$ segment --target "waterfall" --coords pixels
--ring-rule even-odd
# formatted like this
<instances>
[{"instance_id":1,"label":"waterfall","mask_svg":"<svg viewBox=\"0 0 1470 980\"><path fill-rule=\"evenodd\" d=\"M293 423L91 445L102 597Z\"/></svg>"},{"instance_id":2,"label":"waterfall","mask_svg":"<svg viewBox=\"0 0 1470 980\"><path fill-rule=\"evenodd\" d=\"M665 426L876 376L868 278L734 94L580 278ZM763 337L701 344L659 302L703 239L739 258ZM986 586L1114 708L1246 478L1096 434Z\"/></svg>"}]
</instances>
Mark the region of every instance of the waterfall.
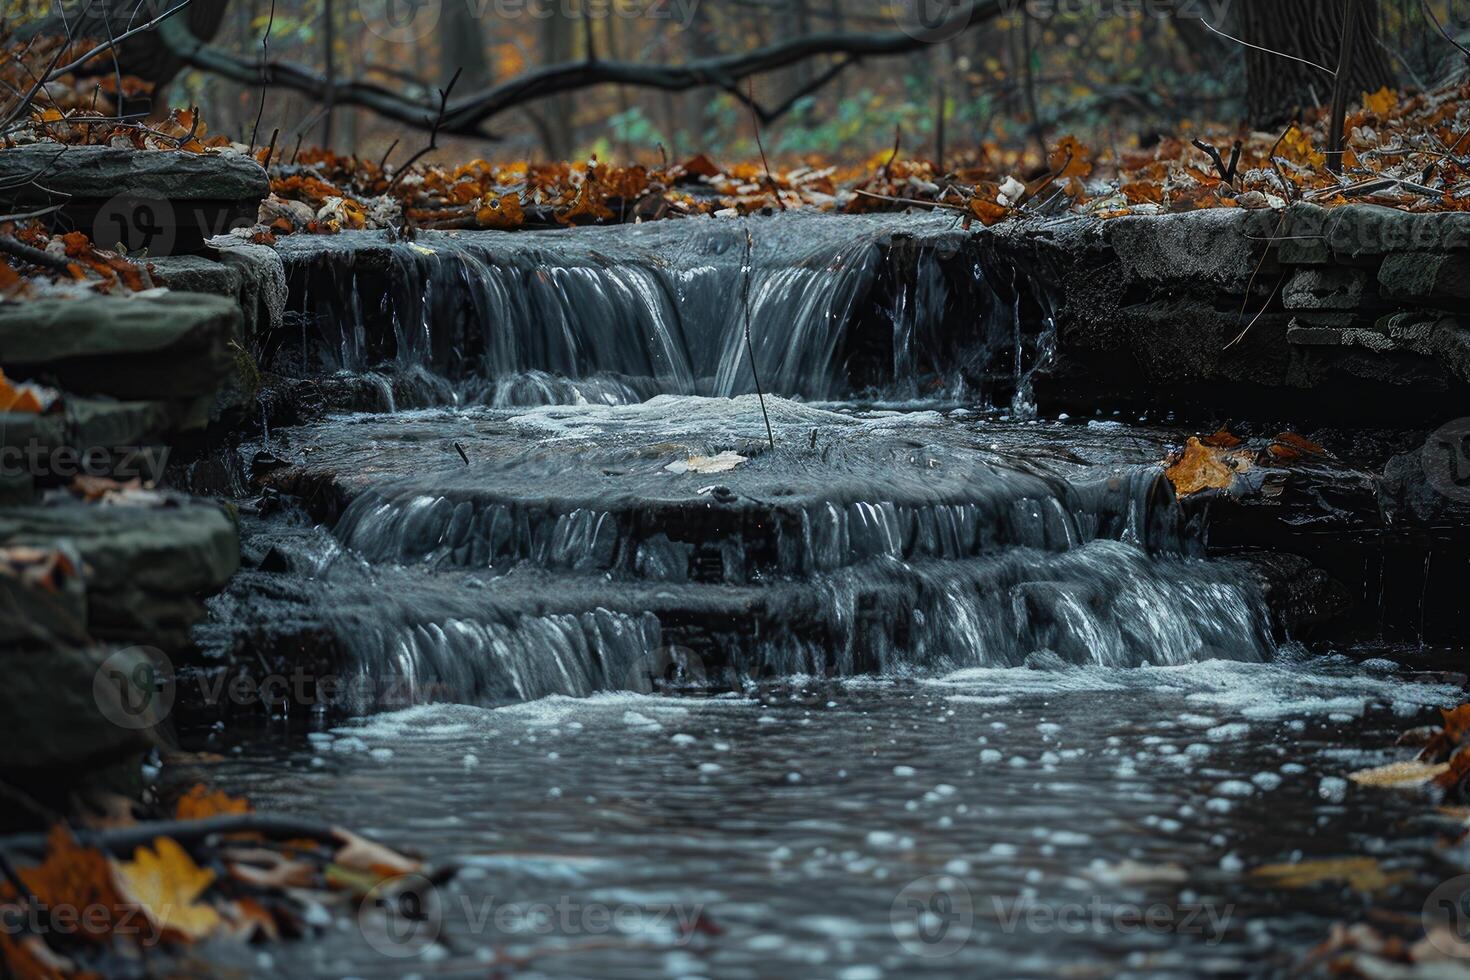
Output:
<instances>
[{"instance_id":1,"label":"waterfall","mask_svg":"<svg viewBox=\"0 0 1470 980\"><path fill-rule=\"evenodd\" d=\"M1024 386L1045 340L1031 330L1032 309L1046 310L1045 289L1035 280L976 257L973 239L945 218L789 215L754 221L704 219L559 232L422 233L416 242L387 242L367 233L287 241L281 246L298 300L291 329L259 342L269 352L288 342L307 347L279 360L284 365L312 364L312 372L428 371L456 383L456 399L504 406L583 403L630 404L660 393L729 397L755 390L745 339L745 230L753 232L748 301L755 364L768 391L817 401L861 395L961 398Z\"/></svg>"}]
</instances>

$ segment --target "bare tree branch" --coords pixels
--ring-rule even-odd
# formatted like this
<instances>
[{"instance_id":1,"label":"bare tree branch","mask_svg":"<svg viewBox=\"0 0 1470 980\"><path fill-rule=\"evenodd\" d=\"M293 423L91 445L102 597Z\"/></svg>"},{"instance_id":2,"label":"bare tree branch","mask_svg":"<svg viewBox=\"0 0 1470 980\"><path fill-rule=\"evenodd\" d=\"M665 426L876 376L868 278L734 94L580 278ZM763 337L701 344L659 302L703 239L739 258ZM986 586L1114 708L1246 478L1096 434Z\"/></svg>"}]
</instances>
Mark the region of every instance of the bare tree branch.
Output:
<instances>
[{"instance_id":1,"label":"bare tree branch","mask_svg":"<svg viewBox=\"0 0 1470 980\"><path fill-rule=\"evenodd\" d=\"M495 117L533 101L601 85L615 84L672 91L708 86L732 91L741 80L824 55L845 55L850 60L899 54L922 49L930 42L909 32L897 30L883 33L817 33L775 43L747 52L717 56L674 66L610 60L581 60L532 69L513 79L456 100L443 114L440 130L445 134L494 138L487 125ZM180 19L157 27L174 56L189 66L251 87L258 84L297 91L319 101L358 106L418 129L431 130L440 122L440 105L403 95L378 84L363 81L333 82L308 67L286 62L257 63L220 50L193 37ZM966 30L1005 13L1005 0L973 0L955 13L950 22ZM824 84L837 74L830 70L823 78Z\"/></svg>"}]
</instances>

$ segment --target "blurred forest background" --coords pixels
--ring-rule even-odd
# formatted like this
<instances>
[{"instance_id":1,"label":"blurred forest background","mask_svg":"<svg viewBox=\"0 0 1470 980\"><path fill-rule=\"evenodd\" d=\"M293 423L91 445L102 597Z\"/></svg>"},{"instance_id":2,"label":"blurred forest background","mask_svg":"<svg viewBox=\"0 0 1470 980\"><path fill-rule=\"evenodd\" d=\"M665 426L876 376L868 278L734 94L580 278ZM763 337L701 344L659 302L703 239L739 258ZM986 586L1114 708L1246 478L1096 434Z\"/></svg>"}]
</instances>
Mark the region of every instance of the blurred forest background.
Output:
<instances>
[{"instance_id":1,"label":"blurred forest background","mask_svg":"<svg viewBox=\"0 0 1470 980\"><path fill-rule=\"evenodd\" d=\"M1342 0L1005 0L989 4L965 27L901 53L859 58L814 44L811 56L745 80L670 91L630 84L607 83L532 99L484 121L494 139L441 135L440 159L536 160L598 158L623 163L681 159L701 152L717 159L757 158L749 97L761 104L764 148L773 159L854 163L890 153L898 132L906 154L934 156L944 143L952 152L1035 147L1065 131L1098 148L1122 149L1210 124L1265 126L1297 104L1325 104L1331 85L1306 68L1292 93L1291 61L1283 62L1282 76L1256 86L1287 107L1276 110L1248 102L1251 48L1212 31L1266 41L1276 50L1309 43L1303 23L1342 8ZM262 58L304 66L326 81L363 80L431 106L457 71L455 98L511 81L542 67L601 59L650 66L691 63L804 38L893 35L913 20L915 5L939 0L275 0L192 0L191 31L247 66ZM393 118L282 87L269 88L262 110L261 86L177 65L160 68L159 102L201 107L212 131L246 142L263 113L265 133L280 126L282 146L303 140L374 160L398 140L421 140ZM1466 58L1440 35L1459 39L1470 19L1470 0L1373 0L1362 9L1374 21L1362 88L1371 91L1381 80L1424 89L1463 69ZM11 27L56 16L56 0L5 0ZM130 23L146 20L149 0L67 1L72 17L131 2ZM1339 17L1324 26L1317 48L1330 58Z\"/></svg>"}]
</instances>

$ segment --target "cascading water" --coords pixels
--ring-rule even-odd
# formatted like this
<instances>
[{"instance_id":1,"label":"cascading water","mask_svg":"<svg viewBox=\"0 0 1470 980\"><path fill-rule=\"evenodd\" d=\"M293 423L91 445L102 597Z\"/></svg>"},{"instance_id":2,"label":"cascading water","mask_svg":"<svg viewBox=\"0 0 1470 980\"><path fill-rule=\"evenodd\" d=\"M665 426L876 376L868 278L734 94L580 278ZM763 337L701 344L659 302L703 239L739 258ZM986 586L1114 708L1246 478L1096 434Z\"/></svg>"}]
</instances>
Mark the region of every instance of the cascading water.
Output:
<instances>
[{"instance_id":1,"label":"cascading water","mask_svg":"<svg viewBox=\"0 0 1470 980\"><path fill-rule=\"evenodd\" d=\"M973 240L937 218L755 220L750 326L766 402L754 397L740 305L744 224L706 220L558 233L431 235L390 245L360 236L284 242L298 313L290 332L257 340L309 403L240 454L262 497L241 507L246 565L197 634L209 667L288 676L288 710L326 708L269 744L229 745L230 725L210 728L211 777L267 806L392 834L462 873L439 888L443 927L414 959L366 957L349 929L290 946L270 968L290 976L473 976L510 965L554 976L894 977L1112 975L1251 977L1284 972L1283 950L1312 948L1360 895L1325 881L1291 892L1293 915L1246 867L1379 854L1395 880L1420 867L1421 892L1386 889L1398 921L1415 921L1423 893L1443 880L1443 851L1384 844L1383 824L1426 827L1422 799L1379 792L1365 822L1344 773L1380 761L1397 734L1464 696L1442 673L1405 678L1395 664L1280 647L1303 576L1286 556L1203 557L1211 509L1182 506L1160 464L1183 434L1141 425L1036 418L1030 385L1055 340L1049 292L1030 271L990 261ZM676 926L643 919L595 936L575 919L551 929L524 909L695 909ZM966 910L955 948L934 953L915 909ZM1036 909L1055 927L1040 942L1030 920ZM250 946L241 974L263 969Z\"/></svg>"},{"instance_id":2,"label":"cascading water","mask_svg":"<svg viewBox=\"0 0 1470 980\"><path fill-rule=\"evenodd\" d=\"M1258 575L1248 564L1203 560L1156 462L1163 452L1162 436L1107 427L1025 426L976 418L964 410L896 413L830 410L767 397L777 448L765 447L760 400L659 396L641 405L439 409L342 419L274 434L276 450L328 479L342 510L328 529L264 522L256 546L282 554L292 573L248 573L236 587L245 597L233 615L306 629L336 651L340 667L367 687L357 709L409 698L492 703L627 687L649 674L721 687L771 675L903 674L969 667L1175 664L1216 657L1258 661L1270 657L1273 630ZM747 458L722 473L691 472L688 461L736 451Z\"/></svg>"},{"instance_id":3,"label":"cascading water","mask_svg":"<svg viewBox=\"0 0 1470 980\"><path fill-rule=\"evenodd\" d=\"M402 375L426 370L455 383L448 403L478 402L503 406L573 403L631 404L660 393L728 396L755 391L750 354L767 392L822 401L866 392L909 398L943 393L972 401L1021 388L1049 341L1022 328L1026 308L1047 302L1025 277L989 270L969 252L970 238L947 219L804 216L795 214L756 222L705 220L560 232L478 235L435 234L392 244L350 233L330 242L282 243L297 302L296 322L277 337L259 338L260 348L286 366L327 372L389 370ZM427 392L418 403L447 403L443 393ZM752 336L749 351L744 340L747 302Z\"/></svg>"}]
</instances>

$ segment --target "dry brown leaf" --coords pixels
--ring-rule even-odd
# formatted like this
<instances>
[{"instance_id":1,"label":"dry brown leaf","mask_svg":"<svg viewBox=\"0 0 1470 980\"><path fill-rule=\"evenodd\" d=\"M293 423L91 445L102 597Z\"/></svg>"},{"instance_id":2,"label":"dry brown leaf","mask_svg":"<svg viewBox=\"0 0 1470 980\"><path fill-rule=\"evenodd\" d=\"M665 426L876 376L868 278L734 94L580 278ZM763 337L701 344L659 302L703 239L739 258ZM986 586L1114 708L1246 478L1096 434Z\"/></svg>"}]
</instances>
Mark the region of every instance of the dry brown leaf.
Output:
<instances>
[{"instance_id":1,"label":"dry brown leaf","mask_svg":"<svg viewBox=\"0 0 1470 980\"><path fill-rule=\"evenodd\" d=\"M231 797L222 791L210 791L201 783L197 783L178 799L175 805L175 816L181 820L198 820L227 815L250 813L252 808L245 799Z\"/></svg>"},{"instance_id":2,"label":"dry brown leaf","mask_svg":"<svg viewBox=\"0 0 1470 980\"><path fill-rule=\"evenodd\" d=\"M1412 878L1412 872L1405 870L1385 871L1376 858L1363 856L1335 858L1260 866L1251 870L1249 875L1269 885L1294 889L1307 888L1326 883L1342 883L1357 891L1371 893L1381 891Z\"/></svg>"},{"instance_id":3,"label":"dry brown leaf","mask_svg":"<svg viewBox=\"0 0 1470 980\"><path fill-rule=\"evenodd\" d=\"M343 843L334 858L335 863L356 871L371 872L385 877L416 872L422 864L375 842L370 841L342 828L334 828L333 834Z\"/></svg>"},{"instance_id":4,"label":"dry brown leaf","mask_svg":"<svg viewBox=\"0 0 1470 980\"><path fill-rule=\"evenodd\" d=\"M970 200L969 205L971 212L981 221L982 225L989 227L1008 217L1013 213L1011 209L993 201L977 196Z\"/></svg>"},{"instance_id":5,"label":"dry brown leaf","mask_svg":"<svg viewBox=\"0 0 1470 980\"><path fill-rule=\"evenodd\" d=\"M480 205L476 213L476 222L483 228L505 230L515 230L523 225L525 219L520 197L514 193L501 195L489 194L481 198Z\"/></svg>"},{"instance_id":6,"label":"dry brown leaf","mask_svg":"<svg viewBox=\"0 0 1470 980\"><path fill-rule=\"evenodd\" d=\"M121 903L113 880L111 863L100 850L81 846L63 824L56 824L49 833L47 853L42 865L18 869L18 877L33 896L49 907L68 907L77 909L100 908L108 911L108 922L102 923L84 916L78 924L78 934L93 941L104 941L112 927L111 920Z\"/></svg>"},{"instance_id":7,"label":"dry brown leaf","mask_svg":"<svg viewBox=\"0 0 1470 980\"><path fill-rule=\"evenodd\" d=\"M1360 785L1378 787L1411 787L1425 785L1448 769L1448 763L1429 763L1416 760L1408 760L1357 771L1349 774L1348 778Z\"/></svg>"},{"instance_id":8,"label":"dry brown leaf","mask_svg":"<svg viewBox=\"0 0 1470 980\"><path fill-rule=\"evenodd\" d=\"M1190 437L1179 459L1166 468L1165 475L1173 485L1178 496L1186 496L1208 488L1224 489L1229 487L1236 473L1248 470L1251 465L1247 456L1240 454L1229 454L1219 448L1208 446L1196 437Z\"/></svg>"}]
</instances>

